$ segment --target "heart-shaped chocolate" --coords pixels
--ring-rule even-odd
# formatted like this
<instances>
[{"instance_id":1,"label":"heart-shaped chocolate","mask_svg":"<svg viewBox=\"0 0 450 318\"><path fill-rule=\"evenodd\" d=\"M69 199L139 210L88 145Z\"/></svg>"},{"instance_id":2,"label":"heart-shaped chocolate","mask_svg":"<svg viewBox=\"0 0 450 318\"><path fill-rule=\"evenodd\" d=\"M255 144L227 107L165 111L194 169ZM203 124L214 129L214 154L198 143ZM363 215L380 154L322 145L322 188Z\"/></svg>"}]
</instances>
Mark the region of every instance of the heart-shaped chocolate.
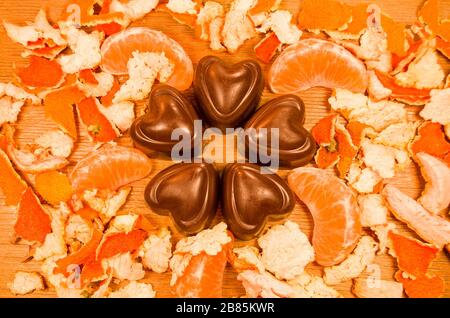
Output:
<instances>
[{"instance_id":1,"label":"heart-shaped chocolate","mask_svg":"<svg viewBox=\"0 0 450 318\"><path fill-rule=\"evenodd\" d=\"M262 174L259 166L251 164L243 164L235 163L227 166L224 170L222 180L222 208L224 217L232 232L240 239L245 240L249 240L260 234L268 220L279 220L288 216L294 207L295 202L293 194L284 180L276 174Z\"/></svg>"},{"instance_id":2,"label":"heart-shaped chocolate","mask_svg":"<svg viewBox=\"0 0 450 318\"><path fill-rule=\"evenodd\" d=\"M257 158L259 163L268 164L261 157L265 154L270 154L272 158L277 152L281 166L296 167L304 165L311 161L316 151L316 144L310 133L303 127L304 121L305 108L302 100L295 95L285 95L272 100L260 107L245 125L246 133L245 141L246 145L246 154L248 158ZM278 128L278 147L272 147L271 129ZM254 129L254 134L250 133L250 129Z\"/></svg>"},{"instance_id":3,"label":"heart-shaped chocolate","mask_svg":"<svg viewBox=\"0 0 450 318\"><path fill-rule=\"evenodd\" d=\"M194 87L200 110L211 126L219 128L224 132L226 128L235 128L245 121L252 113L258 105L264 86L264 81L261 68L258 63L252 60L246 60L233 65L227 65L220 58L213 56L208 56L201 59L197 67L194 79Z\"/></svg>"},{"instance_id":4,"label":"heart-shaped chocolate","mask_svg":"<svg viewBox=\"0 0 450 318\"><path fill-rule=\"evenodd\" d=\"M199 119L197 112L189 100L182 95L177 89L167 85L158 85L152 90L146 113L142 116L135 120L130 130L130 135L137 146L147 152L150 151L171 152L172 148L179 141L170 139L174 129L180 129L187 133L191 136L191 147L196 139L200 137L194 128L194 120Z\"/></svg>"},{"instance_id":5,"label":"heart-shaped chocolate","mask_svg":"<svg viewBox=\"0 0 450 318\"><path fill-rule=\"evenodd\" d=\"M212 164L204 163L181 163L169 167L157 174L146 187L144 196L146 201L152 210L158 214L170 216L178 230L186 234L194 234L208 227L215 216L218 204L219 190L219 176Z\"/></svg>"}]
</instances>

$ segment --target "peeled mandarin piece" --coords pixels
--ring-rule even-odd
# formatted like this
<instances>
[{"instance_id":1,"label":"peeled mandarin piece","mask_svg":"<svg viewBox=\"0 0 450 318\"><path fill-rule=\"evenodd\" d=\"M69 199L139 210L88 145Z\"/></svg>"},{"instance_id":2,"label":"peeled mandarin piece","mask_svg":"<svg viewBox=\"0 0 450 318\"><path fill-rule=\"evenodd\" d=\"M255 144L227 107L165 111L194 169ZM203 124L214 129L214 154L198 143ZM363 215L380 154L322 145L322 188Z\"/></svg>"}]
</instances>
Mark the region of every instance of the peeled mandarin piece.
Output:
<instances>
[{"instance_id":1,"label":"peeled mandarin piece","mask_svg":"<svg viewBox=\"0 0 450 318\"><path fill-rule=\"evenodd\" d=\"M313 245L316 255L316 261L323 266L331 266L340 263L351 253L358 241L361 235L360 212L356 199L351 189L340 179L324 170L315 168L303 168L294 169L288 177L288 184L302 202L306 204L312 215L314 220Z\"/></svg>"},{"instance_id":2,"label":"peeled mandarin piece","mask_svg":"<svg viewBox=\"0 0 450 318\"><path fill-rule=\"evenodd\" d=\"M331 88L341 88L356 92L364 93L368 84L367 71L365 65L351 53L344 48L334 43L328 41L311 38L302 40L297 43L286 48L274 61L269 71L268 78L268 82L271 90L275 93L281 94L292 93L305 90L317 86L321 86Z\"/></svg>"}]
</instances>

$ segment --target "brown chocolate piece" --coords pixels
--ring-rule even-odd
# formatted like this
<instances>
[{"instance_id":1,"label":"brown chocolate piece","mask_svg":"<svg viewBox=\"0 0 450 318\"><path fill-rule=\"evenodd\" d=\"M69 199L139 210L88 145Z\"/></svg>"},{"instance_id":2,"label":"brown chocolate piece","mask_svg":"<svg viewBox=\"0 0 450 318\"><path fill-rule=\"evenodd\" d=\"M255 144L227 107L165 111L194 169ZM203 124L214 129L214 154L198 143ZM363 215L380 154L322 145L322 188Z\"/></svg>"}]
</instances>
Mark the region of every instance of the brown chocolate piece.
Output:
<instances>
[{"instance_id":1,"label":"brown chocolate piece","mask_svg":"<svg viewBox=\"0 0 450 318\"><path fill-rule=\"evenodd\" d=\"M259 235L263 230L265 225L268 220L279 220L287 217L294 207L295 202L293 194L284 180L276 174L261 174L259 166L251 164L244 164L234 163L225 168L222 179L222 208L224 217L229 227L236 237L243 240L249 240Z\"/></svg>"},{"instance_id":2,"label":"brown chocolate piece","mask_svg":"<svg viewBox=\"0 0 450 318\"><path fill-rule=\"evenodd\" d=\"M195 138L202 138L198 136L194 128L194 120L199 119L196 111L189 100L184 97L177 89L167 85L158 85L152 90L147 111L144 115L135 120L130 130L131 137L138 147L148 151L171 152L172 148L179 141L170 139L174 129L178 128L189 132L192 137L191 144L193 147Z\"/></svg>"},{"instance_id":3,"label":"brown chocolate piece","mask_svg":"<svg viewBox=\"0 0 450 318\"><path fill-rule=\"evenodd\" d=\"M246 146L246 154L248 158L253 149L253 155L257 158L259 163L268 163L261 159L261 154L273 154L277 151L281 166L292 167L296 167L304 165L310 162L314 155L316 150L316 144L310 133L303 127L304 121L305 108L302 100L295 95L284 95L268 102L258 109L256 113L252 116L245 126L245 129L253 128L256 129L256 134L251 134L247 133L245 138ZM270 128L279 128L279 147L275 149L271 148ZM267 128L266 133L259 128ZM267 137L267 142L264 141L264 137Z\"/></svg>"},{"instance_id":4,"label":"brown chocolate piece","mask_svg":"<svg viewBox=\"0 0 450 318\"><path fill-rule=\"evenodd\" d=\"M194 234L208 227L215 216L218 204L219 190L219 176L212 164L203 163L182 163L171 166L160 172L154 177L146 187L144 196L146 201L152 210L157 213L163 215L169 215L172 219L177 229L186 234Z\"/></svg>"},{"instance_id":5,"label":"brown chocolate piece","mask_svg":"<svg viewBox=\"0 0 450 318\"><path fill-rule=\"evenodd\" d=\"M216 127L225 132L225 128L234 128L245 122L248 117L253 113L259 102L264 86L264 81L261 68L257 62L252 60L246 60L233 65L227 65L220 58L213 56L208 56L201 59L197 67L194 79L194 87L200 110L211 126Z\"/></svg>"}]
</instances>

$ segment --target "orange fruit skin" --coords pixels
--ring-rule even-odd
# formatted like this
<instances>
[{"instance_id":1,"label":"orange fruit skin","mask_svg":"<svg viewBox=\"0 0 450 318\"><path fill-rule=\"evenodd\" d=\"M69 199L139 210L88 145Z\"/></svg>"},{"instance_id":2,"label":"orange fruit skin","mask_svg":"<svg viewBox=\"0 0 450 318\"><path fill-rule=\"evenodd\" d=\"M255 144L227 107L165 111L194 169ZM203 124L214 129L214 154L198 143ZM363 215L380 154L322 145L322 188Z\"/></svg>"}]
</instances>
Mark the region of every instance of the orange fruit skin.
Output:
<instances>
[{"instance_id":1,"label":"orange fruit skin","mask_svg":"<svg viewBox=\"0 0 450 318\"><path fill-rule=\"evenodd\" d=\"M222 297L222 293L223 275L227 261L227 252L223 250L216 255L212 256L203 252L192 257L182 276L177 281L174 287L174 291L178 298L218 298Z\"/></svg>"},{"instance_id":2,"label":"orange fruit skin","mask_svg":"<svg viewBox=\"0 0 450 318\"><path fill-rule=\"evenodd\" d=\"M355 196L351 189L340 179L326 171L321 169L304 167L295 169L288 177L288 183L290 187L296 194L302 202L306 204L312 215L314 220L313 240L312 241L314 249L316 253L316 262L323 266L331 266L342 262L353 250L361 235L360 212Z\"/></svg>"},{"instance_id":3,"label":"orange fruit skin","mask_svg":"<svg viewBox=\"0 0 450 318\"><path fill-rule=\"evenodd\" d=\"M52 232L51 225L51 221L49 215L44 210L39 201L39 200L30 187L23 193L18 209L18 214L16 222L14 226L14 230L17 236L27 241L32 242L44 243L46 235Z\"/></svg>"},{"instance_id":4,"label":"orange fruit skin","mask_svg":"<svg viewBox=\"0 0 450 318\"><path fill-rule=\"evenodd\" d=\"M276 58L271 67L268 74L268 81L270 89L275 93L281 94L294 93L300 91L306 90L312 87L319 86L331 88L341 88L360 93L365 93L368 83L367 71L364 64L343 47L331 42L319 39L309 38L288 47Z\"/></svg>"},{"instance_id":5,"label":"orange fruit skin","mask_svg":"<svg viewBox=\"0 0 450 318\"><path fill-rule=\"evenodd\" d=\"M170 62L174 64L174 72L166 83L180 90L187 90L191 85L194 73L192 61L182 47L177 42L170 38L162 32L143 27L137 27L124 30L111 36L106 39L101 48L102 59L101 68L105 71L115 75L125 75L128 73L127 64L128 60L132 57L132 53L136 51L142 52L153 52L158 53L163 52Z\"/></svg>"},{"instance_id":6,"label":"orange fruit skin","mask_svg":"<svg viewBox=\"0 0 450 318\"><path fill-rule=\"evenodd\" d=\"M27 188L27 184L23 181L18 173L14 169L8 157L4 151L0 149L0 189L5 197L5 205L16 205L20 202L22 195Z\"/></svg>"},{"instance_id":7,"label":"orange fruit skin","mask_svg":"<svg viewBox=\"0 0 450 318\"><path fill-rule=\"evenodd\" d=\"M104 189L115 190L125 185L143 178L147 176L151 170L151 161L147 156L137 149L109 144L106 144L78 162L72 171L69 176L73 189L78 192L88 189Z\"/></svg>"}]
</instances>

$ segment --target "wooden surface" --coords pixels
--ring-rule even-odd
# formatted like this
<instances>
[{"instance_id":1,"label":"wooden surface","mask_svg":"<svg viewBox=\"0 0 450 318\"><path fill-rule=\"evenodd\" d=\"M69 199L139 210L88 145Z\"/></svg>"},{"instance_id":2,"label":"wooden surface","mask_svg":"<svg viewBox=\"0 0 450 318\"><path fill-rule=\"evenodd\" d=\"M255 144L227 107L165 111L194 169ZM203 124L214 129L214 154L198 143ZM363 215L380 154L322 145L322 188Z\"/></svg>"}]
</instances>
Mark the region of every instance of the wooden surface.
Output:
<instances>
[{"instance_id":1,"label":"wooden surface","mask_svg":"<svg viewBox=\"0 0 450 318\"><path fill-rule=\"evenodd\" d=\"M252 49L259 39L250 40L234 55L214 53L208 49L208 43L195 39L192 30L177 23L166 14L153 12L144 19L133 24L141 25L161 30L181 44L195 63L202 57L209 54L219 55L229 62L236 62L244 58L253 57ZM35 262L24 262L28 257L28 247L23 245L13 245L10 241L16 212L1 205L3 200L0 196L0 297L11 297L6 284L13 279L14 273L18 270L30 271L39 269L39 264ZM22 23L33 20L40 7L46 8L51 20L55 19L60 11L62 1L32 0L0 0L0 21L6 20L15 23ZM46 130L57 127L50 121L44 117L43 106L25 106L18 123L16 137L20 145L29 142ZM181 237L169 222L168 218L155 215L147 207L143 199L143 189L155 173L172 164L169 159L161 157L153 160L155 167L151 176L133 185L133 190L125 208L135 212L148 214L151 221L160 226L169 225L177 241ZM309 129L330 110L327 101L330 91L322 88L315 88L299 94L306 104L306 127ZM0 82L6 82L12 79L13 73L13 64L25 63L20 56L21 47L11 42L1 27L0 34ZM399 21L410 23L415 20L416 10L423 0L385 0L383 1L370 1L380 5L383 11ZM424 186L415 165L411 164L408 168L389 182L397 186L407 194L417 198ZM450 264L448 256L442 252L431 266L431 271L442 276L446 282L446 297L450 297ZM224 297L237 297L243 295L243 290L233 271L228 266L224 275ZM169 283L170 273L160 274L148 273L146 279L151 282L159 297L170 297ZM312 219L308 210L298 203L290 219L300 224L301 229L310 237L312 233ZM396 262L391 256L376 256L376 264L380 265L381 277L392 281L396 266ZM90 151L94 145L89 142L83 129L79 129L81 136L71 157L72 165ZM283 0L283 7L297 13L301 1L297 0ZM351 297L351 280L336 287L344 296ZM28 297L54 297L54 292L48 290L43 292L28 295ZM450 0L441 0L440 5L446 15L450 14ZM315 264L308 266L307 270L312 273L321 274L321 268ZM119 140L121 144L130 145L130 138L126 135ZM401 231L413 235L404 225L396 221ZM263 98L263 102L275 96L266 90ZM410 107L410 117L415 118L418 108ZM441 60L447 72L450 68L449 62ZM137 108L138 115L144 109L140 104ZM286 176L288 170L280 171L280 175ZM266 74L269 66L263 66ZM346 1L354 4L361 1ZM221 1L227 3L232 1Z\"/></svg>"}]
</instances>

